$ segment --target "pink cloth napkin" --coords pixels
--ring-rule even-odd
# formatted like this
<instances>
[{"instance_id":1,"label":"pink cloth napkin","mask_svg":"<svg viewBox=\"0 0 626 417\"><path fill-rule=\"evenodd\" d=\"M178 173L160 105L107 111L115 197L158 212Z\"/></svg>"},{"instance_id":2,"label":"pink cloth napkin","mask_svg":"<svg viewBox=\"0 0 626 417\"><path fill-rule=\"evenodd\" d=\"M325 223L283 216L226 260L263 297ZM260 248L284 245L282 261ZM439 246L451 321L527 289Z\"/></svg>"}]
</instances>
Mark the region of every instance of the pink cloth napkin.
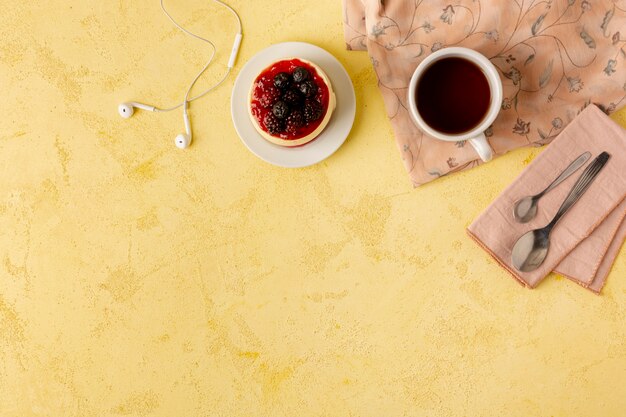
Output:
<instances>
[{"instance_id":1,"label":"pink cloth napkin","mask_svg":"<svg viewBox=\"0 0 626 417\"><path fill-rule=\"evenodd\" d=\"M417 186L451 173L475 167L481 163L472 146L462 142L442 142L424 135L413 123L407 110L407 89L412 73L424 57L442 47L463 46L482 52L499 69L504 88L504 96L499 116L486 134L496 156L523 146L537 146L549 143L587 104L596 103L608 114L626 105L626 0L447 0L343 0L345 37L348 49L367 50L379 80L379 85L396 137L396 142L412 183Z\"/></svg>"},{"instance_id":2,"label":"pink cloth napkin","mask_svg":"<svg viewBox=\"0 0 626 417\"><path fill-rule=\"evenodd\" d=\"M601 291L615 259L626 238L626 203L626 198L600 225L591 235L577 246L556 266L554 271L597 293ZM606 247L606 251L600 259L588 256L587 253L593 253L596 249Z\"/></svg>"},{"instance_id":3,"label":"pink cloth napkin","mask_svg":"<svg viewBox=\"0 0 626 417\"><path fill-rule=\"evenodd\" d=\"M468 228L468 234L521 283L533 289L552 271L559 273L599 294L626 235L626 132L595 106L591 105L584 110L516 179ZM517 271L511 264L511 251L518 238L528 231L545 226L553 217L569 192L589 162L566 180L539 200L537 217L527 224L517 223L513 216L513 204L522 197L536 194L546 188L573 160L586 151L592 152L592 160L604 150L612 156L595 180L574 206L569 210L552 231L549 252L544 262L537 270L525 273Z\"/></svg>"}]
</instances>

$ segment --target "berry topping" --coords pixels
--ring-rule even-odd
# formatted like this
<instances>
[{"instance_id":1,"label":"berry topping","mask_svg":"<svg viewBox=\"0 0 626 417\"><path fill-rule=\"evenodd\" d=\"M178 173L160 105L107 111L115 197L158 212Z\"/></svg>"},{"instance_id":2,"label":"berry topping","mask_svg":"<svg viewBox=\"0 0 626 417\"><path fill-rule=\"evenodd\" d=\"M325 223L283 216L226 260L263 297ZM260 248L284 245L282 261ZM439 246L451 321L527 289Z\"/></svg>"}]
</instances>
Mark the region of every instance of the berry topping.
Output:
<instances>
[{"instance_id":1,"label":"berry topping","mask_svg":"<svg viewBox=\"0 0 626 417\"><path fill-rule=\"evenodd\" d=\"M283 94L283 101L293 107L298 107L302 101L302 95L299 91L294 88L290 88L289 90L285 91L285 94Z\"/></svg>"},{"instance_id":2,"label":"berry topping","mask_svg":"<svg viewBox=\"0 0 626 417\"><path fill-rule=\"evenodd\" d=\"M263 121L267 130L271 134L276 134L281 132L284 130L284 126L283 121L276 118L273 113L268 112L264 117Z\"/></svg>"},{"instance_id":3,"label":"berry topping","mask_svg":"<svg viewBox=\"0 0 626 417\"><path fill-rule=\"evenodd\" d=\"M309 123L318 120L322 115L323 110L321 105L317 101L311 100L306 100L304 108L304 117L306 122Z\"/></svg>"},{"instance_id":4,"label":"berry topping","mask_svg":"<svg viewBox=\"0 0 626 417\"><path fill-rule=\"evenodd\" d=\"M276 118L280 119L284 119L285 118L289 115L289 110L290 112L289 106L283 101L279 101L274 104L272 108L272 112Z\"/></svg>"},{"instance_id":5,"label":"berry topping","mask_svg":"<svg viewBox=\"0 0 626 417\"><path fill-rule=\"evenodd\" d=\"M304 116L300 110L293 110L287 118L286 121L286 128L287 132L292 134L296 132L298 128L302 127L304 124Z\"/></svg>"},{"instance_id":6,"label":"berry topping","mask_svg":"<svg viewBox=\"0 0 626 417\"><path fill-rule=\"evenodd\" d=\"M276 74L274 78L274 85L278 88L282 90L285 90L290 86L291 82L291 78L289 74L285 72L281 72L277 74Z\"/></svg>"},{"instance_id":7,"label":"berry topping","mask_svg":"<svg viewBox=\"0 0 626 417\"><path fill-rule=\"evenodd\" d=\"M293 79L296 83L300 83L308 79L309 79L310 74L308 70L306 68L302 67L296 67L293 72Z\"/></svg>"},{"instance_id":8,"label":"berry topping","mask_svg":"<svg viewBox=\"0 0 626 417\"><path fill-rule=\"evenodd\" d=\"M311 98L317 94L317 84L314 83L313 80L309 80L305 81L298 87L303 96L307 98Z\"/></svg>"},{"instance_id":9,"label":"berry topping","mask_svg":"<svg viewBox=\"0 0 626 417\"><path fill-rule=\"evenodd\" d=\"M271 85L265 88L265 89L259 98L259 102L263 108L269 108L273 106L280 98L280 92L277 88Z\"/></svg>"},{"instance_id":10,"label":"berry topping","mask_svg":"<svg viewBox=\"0 0 626 417\"><path fill-rule=\"evenodd\" d=\"M264 138L273 143L286 146L299 146L314 139L325 125L321 126L332 111L331 104L334 108L334 99L330 85L326 85L324 74L319 72L318 68L311 63L295 58L291 58L275 62L260 73L251 86L249 111L254 125Z\"/></svg>"}]
</instances>

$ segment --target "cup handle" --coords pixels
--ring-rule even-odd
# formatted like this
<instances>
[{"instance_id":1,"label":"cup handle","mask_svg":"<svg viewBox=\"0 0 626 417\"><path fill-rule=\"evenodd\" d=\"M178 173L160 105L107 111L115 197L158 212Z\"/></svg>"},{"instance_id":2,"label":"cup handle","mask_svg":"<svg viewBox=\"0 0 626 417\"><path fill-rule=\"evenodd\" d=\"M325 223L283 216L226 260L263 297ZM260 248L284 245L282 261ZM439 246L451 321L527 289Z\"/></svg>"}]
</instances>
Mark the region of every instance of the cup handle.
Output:
<instances>
[{"instance_id":1,"label":"cup handle","mask_svg":"<svg viewBox=\"0 0 626 417\"><path fill-rule=\"evenodd\" d=\"M491 160L493 156L493 152L490 146L484 133L482 133L477 136L469 140L469 142L474 148L480 157L485 163Z\"/></svg>"}]
</instances>

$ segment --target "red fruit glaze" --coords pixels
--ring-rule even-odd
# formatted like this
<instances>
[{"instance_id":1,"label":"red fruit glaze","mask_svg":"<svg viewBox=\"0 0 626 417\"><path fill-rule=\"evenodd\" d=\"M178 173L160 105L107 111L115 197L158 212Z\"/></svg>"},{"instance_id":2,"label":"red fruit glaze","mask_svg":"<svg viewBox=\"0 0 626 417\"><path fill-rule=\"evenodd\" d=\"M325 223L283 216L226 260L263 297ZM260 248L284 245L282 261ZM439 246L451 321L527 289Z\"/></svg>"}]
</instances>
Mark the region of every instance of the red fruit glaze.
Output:
<instances>
[{"instance_id":1,"label":"red fruit glaze","mask_svg":"<svg viewBox=\"0 0 626 417\"><path fill-rule=\"evenodd\" d=\"M330 93L328 87L314 67L298 59L280 61L262 71L260 75L255 79L250 103L252 115L256 118L259 126L266 132L268 131L263 121L266 114L272 111L271 107L266 109L260 104L259 99L267 88L274 85L274 76L281 72L292 74L294 69L299 66L306 68L311 75L313 80L318 85L318 91L314 99L320 103L323 109L322 116L317 120L298 128L295 132L291 133L285 131L271 136L287 140L294 140L302 138L310 134L317 129L323 120L328 110Z\"/></svg>"}]
</instances>

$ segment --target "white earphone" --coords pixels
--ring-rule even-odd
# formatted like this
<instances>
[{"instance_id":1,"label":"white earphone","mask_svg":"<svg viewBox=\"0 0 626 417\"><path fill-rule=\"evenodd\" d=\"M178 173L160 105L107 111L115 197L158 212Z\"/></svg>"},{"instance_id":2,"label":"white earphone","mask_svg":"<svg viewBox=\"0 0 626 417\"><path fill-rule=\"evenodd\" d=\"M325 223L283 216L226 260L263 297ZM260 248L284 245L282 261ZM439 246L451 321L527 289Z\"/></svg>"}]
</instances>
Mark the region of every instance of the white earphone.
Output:
<instances>
[{"instance_id":1,"label":"white earphone","mask_svg":"<svg viewBox=\"0 0 626 417\"><path fill-rule=\"evenodd\" d=\"M191 126L189 116L185 107L183 115L185 127L185 133L181 133L176 136L175 141L176 146L181 149L187 148L190 145L192 136L191 131ZM184 105L186 106L189 104L187 103Z\"/></svg>"},{"instance_id":2,"label":"white earphone","mask_svg":"<svg viewBox=\"0 0 626 417\"><path fill-rule=\"evenodd\" d=\"M190 92L198 80L207 69L215 56L216 48L212 42L189 31L176 22L166 9L163 3L164 0L160 0L160 4L162 9L165 14L175 26L185 33L193 37L209 44L212 48L212 53L207 63L196 76L188 88L182 103L168 108L162 108L137 102L127 102L123 103L118 106L118 111L121 117L126 118L130 118L133 114L135 108L154 112L166 112L174 110L182 106L185 129L185 133L181 133L176 136L175 141L176 146L181 149L187 148L191 144L192 136L191 122L188 112L189 103L202 97L223 83L230 73L235 64L242 39L242 26L240 18L234 9L220 0L212 0L225 7L234 15L237 20L238 26L238 32L235 37L226 72L222 78L214 85L195 97L189 98Z\"/></svg>"},{"instance_id":3,"label":"white earphone","mask_svg":"<svg viewBox=\"0 0 626 417\"><path fill-rule=\"evenodd\" d=\"M135 102L126 102L128 103L123 103L118 106L118 111L121 117L126 118L130 118L134 113L134 108L138 108L149 111L155 111L155 107Z\"/></svg>"}]
</instances>

